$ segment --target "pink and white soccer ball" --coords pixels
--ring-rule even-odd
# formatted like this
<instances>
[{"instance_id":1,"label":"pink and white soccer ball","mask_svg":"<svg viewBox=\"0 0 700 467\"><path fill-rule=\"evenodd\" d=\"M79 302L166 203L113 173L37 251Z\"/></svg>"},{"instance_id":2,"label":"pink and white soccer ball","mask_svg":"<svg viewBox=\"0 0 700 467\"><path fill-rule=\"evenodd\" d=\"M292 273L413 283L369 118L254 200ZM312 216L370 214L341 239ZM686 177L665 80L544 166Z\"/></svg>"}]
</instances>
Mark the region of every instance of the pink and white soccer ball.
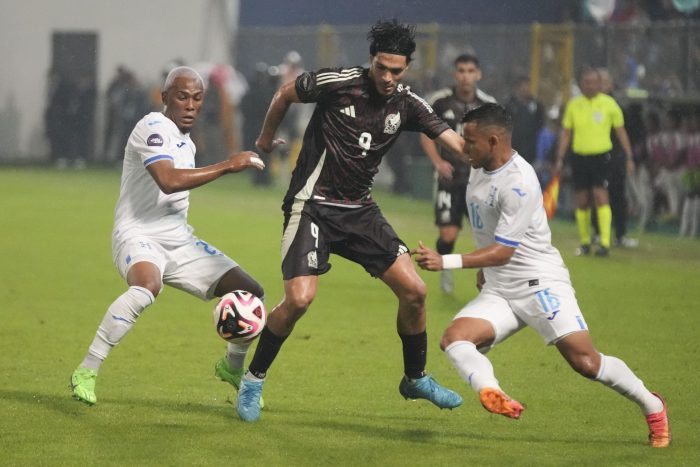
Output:
<instances>
[{"instance_id":1,"label":"pink and white soccer ball","mask_svg":"<svg viewBox=\"0 0 700 467\"><path fill-rule=\"evenodd\" d=\"M217 332L225 341L236 343L246 343L252 341L259 335L266 323L267 313L263 303L257 296L245 291L237 290L223 295L213 310L213 321Z\"/></svg>"}]
</instances>

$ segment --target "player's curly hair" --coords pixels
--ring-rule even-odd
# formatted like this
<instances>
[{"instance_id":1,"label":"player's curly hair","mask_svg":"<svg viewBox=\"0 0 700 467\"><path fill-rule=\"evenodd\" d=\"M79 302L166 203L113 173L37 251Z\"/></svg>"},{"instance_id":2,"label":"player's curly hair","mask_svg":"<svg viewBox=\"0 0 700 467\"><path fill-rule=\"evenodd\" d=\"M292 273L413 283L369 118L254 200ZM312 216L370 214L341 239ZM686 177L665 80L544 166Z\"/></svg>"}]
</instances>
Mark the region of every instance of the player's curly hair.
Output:
<instances>
[{"instance_id":1,"label":"player's curly hair","mask_svg":"<svg viewBox=\"0 0 700 467\"><path fill-rule=\"evenodd\" d=\"M370 42L370 55L374 56L378 53L382 52L391 54L402 55L406 57L407 63L411 61L411 56L416 49L415 36L415 26L406 24L399 23L397 19L380 20L375 23L367 34L367 38Z\"/></svg>"}]
</instances>

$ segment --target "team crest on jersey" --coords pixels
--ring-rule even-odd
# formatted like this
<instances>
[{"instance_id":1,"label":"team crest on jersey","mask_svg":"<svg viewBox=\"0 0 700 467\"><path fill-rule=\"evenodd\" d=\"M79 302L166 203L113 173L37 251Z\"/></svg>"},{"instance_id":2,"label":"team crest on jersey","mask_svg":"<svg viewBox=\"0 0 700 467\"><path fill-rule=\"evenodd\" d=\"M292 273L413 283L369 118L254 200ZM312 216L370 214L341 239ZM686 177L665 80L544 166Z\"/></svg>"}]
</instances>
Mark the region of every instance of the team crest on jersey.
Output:
<instances>
[{"instance_id":1,"label":"team crest on jersey","mask_svg":"<svg viewBox=\"0 0 700 467\"><path fill-rule=\"evenodd\" d=\"M398 112L395 114L389 114L385 119L384 134L395 134L398 130L400 126L401 122L400 113Z\"/></svg>"},{"instance_id":2,"label":"team crest on jersey","mask_svg":"<svg viewBox=\"0 0 700 467\"><path fill-rule=\"evenodd\" d=\"M163 141L164 141L162 136L156 133L149 135L147 139L147 145L150 146L163 146Z\"/></svg>"}]
</instances>

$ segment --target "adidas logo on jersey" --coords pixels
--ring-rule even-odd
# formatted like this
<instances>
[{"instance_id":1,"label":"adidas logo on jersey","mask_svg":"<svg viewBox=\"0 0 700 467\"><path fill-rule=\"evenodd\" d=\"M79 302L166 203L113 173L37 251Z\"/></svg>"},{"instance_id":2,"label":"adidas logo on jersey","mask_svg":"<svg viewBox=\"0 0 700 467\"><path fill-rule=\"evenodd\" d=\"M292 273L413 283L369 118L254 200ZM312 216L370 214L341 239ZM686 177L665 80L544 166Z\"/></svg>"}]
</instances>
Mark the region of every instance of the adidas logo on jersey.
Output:
<instances>
[{"instance_id":1,"label":"adidas logo on jersey","mask_svg":"<svg viewBox=\"0 0 700 467\"><path fill-rule=\"evenodd\" d=\"M354 105L351 105L340 110L340 112L353 118L355 118L355 110Z\"/></svg>"}]
</instances>

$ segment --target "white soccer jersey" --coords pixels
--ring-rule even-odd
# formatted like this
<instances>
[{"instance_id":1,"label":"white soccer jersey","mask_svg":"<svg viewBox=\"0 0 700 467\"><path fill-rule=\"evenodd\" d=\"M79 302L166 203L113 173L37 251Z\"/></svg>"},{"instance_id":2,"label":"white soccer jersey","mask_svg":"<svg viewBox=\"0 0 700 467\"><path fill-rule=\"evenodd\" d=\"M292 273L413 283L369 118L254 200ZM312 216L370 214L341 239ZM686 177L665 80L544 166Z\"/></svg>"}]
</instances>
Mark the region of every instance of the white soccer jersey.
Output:
<instances>
[{"instance_id":1,"label":"white soccer jersey","mask_svg":"<svg viewBox=\"0 0 700 467\"><path fill-rule=\"evenodd\" d=\"M151 112L137 123L128 140L125 151L119 198L115 210L113 241L114 246L136 236L145 236L167 244L175 244L189 238L193 229L187 223L187 218L189 203L189 191L178 192L169 195L162 192L146 168L152 163L163 160L171 160L176 168L195 168L195 147L188 134L182 134L174 122L159 112Z\"/></svg>"},{"instance_id":2,"label":"white soccer jersey","mask_svg":"<svg viewBox=\"0 0 700 467\"><path fill-rule=\"evenodd\" d=\"M472 169L467 189L467 204L475 242L479 249L497 243L516 248L509 264L484 269L486 283L484 288L507 298L516 298L547 283L563 281L570 284L569 274L559 252L551 243L551 235L543 205L541 188L534 169L516 152L503 167L491 172L481 169Z\"/></svg>"}]
</instances>

